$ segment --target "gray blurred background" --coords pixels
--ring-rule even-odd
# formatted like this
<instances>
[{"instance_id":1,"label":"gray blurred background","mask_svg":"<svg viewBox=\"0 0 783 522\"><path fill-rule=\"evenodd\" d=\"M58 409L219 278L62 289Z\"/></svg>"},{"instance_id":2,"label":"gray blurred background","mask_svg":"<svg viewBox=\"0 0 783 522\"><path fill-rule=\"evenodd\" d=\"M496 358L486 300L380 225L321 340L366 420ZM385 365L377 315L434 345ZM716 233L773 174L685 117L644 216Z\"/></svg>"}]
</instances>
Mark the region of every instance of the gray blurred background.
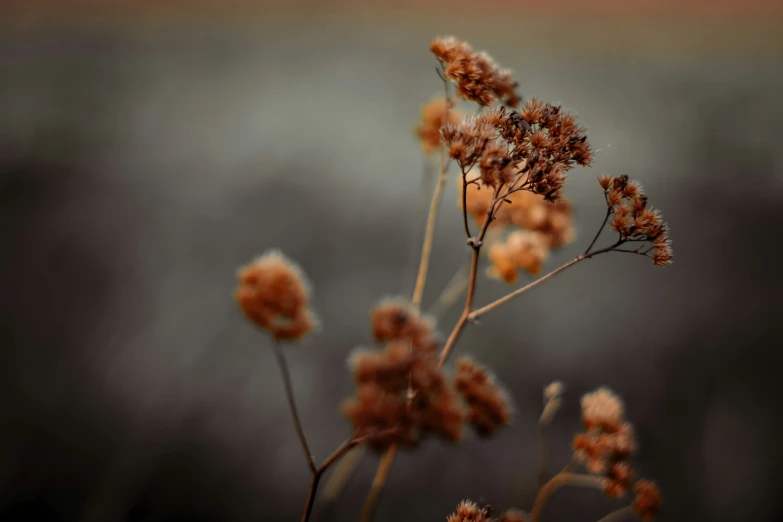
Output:
<instances>
[{"instance_id":1,"label":"gray blurred background","mask_svg":"<svg viewBox=\"0 0 783 522\"><path fill-rule=\"evenodd\" d=\"M487 442L470 435L458 448L433 440L396 460L375 520L443 521L462 498L528 509L535 494L537 421L543 387L556 378L567 383L567 402L550 429L553 466L569 462L571 435L580 428L578 396L602 384L622 395L639 436L638 469L659 484L665 498L660 520L763 521L781 515L780 485L781 271L777 239L783 226L783 16L771 2L649 3L601 2L594 7L564 0L550 4L438 2L372 4L249 3L65 5L19 2L0 5L0 519L53 521L298 520L309 481L268 339L245 322L232 299L236 268L272 246L300 262L312 281L321 332L287 351L304 424L317 458L322 459L349 434L337 405L353 388L344 360L355 347L371 343L367 311L381 296L411 293L429 185L421 185L425 161L412 133L421 105L441 90L427 46L435 35L456 34L515 70L524 97L538 96L576 110L598 155L592 168L573 171L566 192L575 204L576 242L549 259L551 269L582 251L603 216L597 173L627 174L641 182L670 225L676 264L661 271L642 258L608 255L582 263L469 328L456 349L494 367L517 404L514 425ZM468 257L452 182L440 217L425 302L428 307ZM314 521L357 520L379 458L368 454L336 505L315 504ZM557 494L546 520L593 521L622 504L592 491L573 490ZM483 277L476 302L485 303L507 291L503 284ZM458 305L439 319L445 333L456 319Z\"/></svg>"}]
</instances>

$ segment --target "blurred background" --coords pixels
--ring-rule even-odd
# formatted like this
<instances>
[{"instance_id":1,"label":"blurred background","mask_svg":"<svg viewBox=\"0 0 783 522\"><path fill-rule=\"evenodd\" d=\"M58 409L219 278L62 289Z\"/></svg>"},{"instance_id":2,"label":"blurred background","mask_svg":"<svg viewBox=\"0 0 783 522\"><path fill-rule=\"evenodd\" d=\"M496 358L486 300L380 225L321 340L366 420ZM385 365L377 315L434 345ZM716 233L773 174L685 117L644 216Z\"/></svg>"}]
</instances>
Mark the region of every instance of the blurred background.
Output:
<instances>
[{"instance_id":1,"label":"blurred background","mask_svg":"<svg viewBox=\"0 0 783 522\"><path fill-rule=\"evenodd\" d=\"M659 520L766 521L781 516L780 463L783 278L776 239L783 227L783 9L774 1L573 1L208 2L44 2L30 0L0 3L0 519L4 521L202 521L299 520L309 481L268 339L244 321L232 298L236 268L270 247L279 247L302 265L312 281L321 332L287 351L303 420L317 459L327 456L350 432L338 404L354 390L344 361L354 348L371 343L367 311L383 295L411 295L429 185L421 181L428 165L412 132L422 105L442 89L428 45L435 35L455 34L514 70L524 97L538 96L576 111L597 153L593 168L573 171L566 192L575 205L576 242L550 258L551 269L583 250L604 214L597 173L627 174L641 182L670 225L676 263L663 271L642 258L606 255L576 266L468 328L457 349L495 368L517 405L514 425L488 441L469 435L458 448L433 440L397 458L375 520L443 521L462 498L528 510L535 494L537 427L542 387L557 378L567 384L566 403L550 429L553 468L569 462L572 434L580 428L578 397L603 384L622 395L639 437L638 469L659 484L665 499ZM440 214L425 309L468 257L451 181ZM367 454L336 504L316 503L313 521L357 520L379 458ZM592 490L559 492L545 520L594 521L624 502L607 500ZM482 277L476 302L484 304L508 290L502 283ZM448 333L457 316L457 305L439 318L440 329Z\"/></svg>"}]
</instances>

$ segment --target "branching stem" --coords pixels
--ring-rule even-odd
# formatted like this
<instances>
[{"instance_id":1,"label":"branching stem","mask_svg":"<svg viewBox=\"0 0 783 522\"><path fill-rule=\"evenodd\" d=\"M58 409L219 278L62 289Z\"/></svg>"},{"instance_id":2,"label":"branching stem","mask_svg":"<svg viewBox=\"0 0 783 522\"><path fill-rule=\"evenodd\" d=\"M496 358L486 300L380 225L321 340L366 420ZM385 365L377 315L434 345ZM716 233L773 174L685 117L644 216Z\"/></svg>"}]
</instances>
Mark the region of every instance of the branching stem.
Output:
<instances>
[{"instance_id":1,"label":"branching stem","mask_svg":"<svg viewBox=\"0 0 783 522\"><path fill-rule=\"evenodd\" d=\"M539 522L544 509L554 493L564 486L577 486L602 488L602 477L589 475L570 473L566 471L562 471L556 475L551 479L540 489L533 506L530 517L531 522Z\"/></svg>"}]
</instances>

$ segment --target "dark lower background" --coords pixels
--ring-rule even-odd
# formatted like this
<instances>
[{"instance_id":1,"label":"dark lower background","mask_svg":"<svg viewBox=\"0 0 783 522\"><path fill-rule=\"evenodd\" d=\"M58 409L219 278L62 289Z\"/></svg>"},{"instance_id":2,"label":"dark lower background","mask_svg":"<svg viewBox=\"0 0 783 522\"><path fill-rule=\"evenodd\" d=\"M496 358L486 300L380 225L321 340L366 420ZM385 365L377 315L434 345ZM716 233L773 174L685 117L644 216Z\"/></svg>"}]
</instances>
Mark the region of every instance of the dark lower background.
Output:
<instances>
[{"instance_id":1,"label":"dark lower background","mask_svg":"<svg viewBox=\"0 0 783 522\"><path fill-rule=\"evenodd\" d=\"M770 2L675 5L600 3L600 9L564 0L550 6L508 2L369 5L259 4L63 5L16 2L0 9L0 519L53 521L298 520L309 480L267 338L244 322L232 299L235 269L269 247L279 247L300 263L312 279L322 330L302 345L287 349L306 430L320 459L349 433L337 404L353 390L344 361L353 348L370 343L367 311L381 296L410 293L423 219L422 158L412 133L420 105L441 89L426 47L434 35L455 33L515 70L525 97L536 95L576 110L598 152L594 168L573 172L567 191L576 208L577 241L549 261L551 268L583 249L603 215L597 173L629 174L640 180L671 226L676 263L664 271L631 256L606 256L580 264L470 328L457 348L494 367L517 404L515 425L488 442L469 436L457 449L433 440L397 459L376 520L442 521L462 498L529 509L535 485L536 425L543 386L557 378L568 384L567 403L551 429L554 466L568 462L571 435L579 428L578 396L602 384L623 395L640 440L639 470L657 480L666 498L660 520L764 521L780 516L781 275L779 238L783 225L783 18ZM468 257L451 184L440 220L425 304L429 304ZM618 505L589 490L558 493L546 520L593 521ZM333 510L316 505L315 520L357 520L378 459L369 455ZM480 304L504 293L503 284L483 278L477 299ZM439 321L446 332L456 319L454 309Z\"/></svg>"}]
</instances>

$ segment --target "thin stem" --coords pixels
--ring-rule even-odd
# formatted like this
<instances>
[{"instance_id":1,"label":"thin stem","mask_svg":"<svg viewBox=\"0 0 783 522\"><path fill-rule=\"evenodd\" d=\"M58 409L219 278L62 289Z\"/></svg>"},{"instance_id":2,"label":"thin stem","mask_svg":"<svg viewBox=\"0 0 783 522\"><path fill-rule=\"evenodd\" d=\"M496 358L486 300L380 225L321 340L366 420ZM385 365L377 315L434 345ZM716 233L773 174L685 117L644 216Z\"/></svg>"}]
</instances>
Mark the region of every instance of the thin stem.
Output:
<instances>
[{"instance_id":1,"label":"thin stem","mask_svg":"<svg viewBox=\"0 0 783 522\"><path fill-rule=\"evenodd\" d=\"M365 454L366 450L366 446L358 446L351 449L339 463L326 484L323 495L327 502L334 502L340 494L356 469L357 466Z\"/></svg>"},{"instance_id":2,"label":"thin stem","mask_svg":"<svg viewBox=\"0 0 783 522\"><path fill-rule=\"evenodd\" d=\"M382 491L396 453L397 445L393 444L387 451L382 460L377 471L369 494L368 495L363 508L361 522L369 522L372 518L377 502Z\"/></svg>"},{"instance_id":3,"label":"thin stem","mask_svg":"<svg viewBox=\"0 0 783 522\"><path fill-rule=\"evenodd\" d=\"M468 184L466 179L467 173L464 169L462 175L462 203L463 223L465 232L468 239L472 237L468 221L467 204L467 192Z\"/></svg>"},{"instance_id":4,"label":"thin stem","mask_svg":"<svg viewBox=\"0 0 783 522\"><path fill-rule=\"evenodd\" d=\"M539 489L542 488L548 479L549 471L549 450L546 437L546 425L540 422L539 423L539 468L538 472L539 478Z\"/></svg>"},{"instance_id":5,"label":"thin stem","mask_svg":"<svg viewBox=\"0 0 783 522\"><path fill-rule=\"evenodd\" d=\"M315 472L312 477L307 499L305 505L304 512L302 518L302 522L308 522L313 508L318 486L322 473Z\"/></svg>"},{"instance_id":6,"label":"thin stem","mask_svg":"<svg viewBox=\"0 0 783 522\"><path fill-rule=\"evenodd\" d=\"M425 236L416 284L412 298L412 304L417 308L420 304L426 279L434 233L435 223L440 202L442 198L442 193L447 179L448 163L445 145L441 145L440 154L440 175L431 202L425 232ZM362 521L367 522L371 520L377 500L383 488L397 449L397 444L392 444L384 456L376 473L371 490L365 502L363 510ZM443 82L446 107L443 120L447 121L452 102L449 96L448 81L445 76L445 64L441 61L439 75ZM466 196L465 172L463 170L463 213L465 217L465 225L467 230L467 216L464 203ZM413 391L409 390L409 397L413 397Z\"/></svg>"},{"instance_id":7,"label":"thin stem","mask_svg":"<svg viewBox=\"0 0 783 522\"><path fill-rule=\"evenodd\" d=\"M602 223L593 239L590 244L585 251L584 254L588 254L595 244L602 232L612 212L612 207L608 207L606 215Z\"/></svg>"},{"instance_id":8,"label":"thin stem","mask_svg":"<svg viewBox=\"0 0 783 522\"><path fill-rule=\"evenodd\" d=\"M619 240L618 242L608 247L586 254L580 255L549 273L523 287L511 292L510 293L483 307L476 310L469 314L468 320L474 321L481 316L542 283L568 268L586 259L588 259L600 254L612 251L625 241Z\"/></svg>"},{"instance_id":9,"label":"thin stem","mask_svg":"<svg viewBox=\"0 0 783 522\"><path fill-rule=\"evenodd\" d=\"M299 416L296 404L288 366L282 348L278 342L273 342L273 347L284 383L290 410L293 418L293 421L310 469L312 473L316 473L317 467L315 458L310 450Z\"/></svg>"},{"instance_id":10,"label":"thin stem","mask_svg":"<svg viewBox=\"0 0 783 522\"><path fill-rule=\"evenodd\" d=\"M468 287L469 281L467 267L464 266L457 270L436 301L428 311L428 315L438 317L446 311Z\"/></svg>"},{"instance_id":11,"label":"thin stem","mask_svg":"<svg viewBox=\"0 0 783 522\"><path fill-rule=\"evenodd\" d=\"M635 516L632 506L627 506L616 510L608 514L604 517L597 521L599 522L618 522L627 516Z\"/></svg>"},{"instance_id":12,"label":"thin stem","mask_svg":"<svg viewBox=\"0 0 783 522\"><path fill-rule=\"evenodd\" d=\"M586 475L569 473L564 471L557 474L551 479L540 489L533 506L530 517L531 522L539 522L544 509L554 493L564 486L577 486L602 488L602 477L598 476Z\"/></svg>"},{"instance_id":13,"label":"thin stem","mask_svg":"<svg viewBox=\"0 0 783 522\"><path fill-rule=\"evenodd\" d=\"M435 229L435 224L439 207L442 197L443 189L447 180L448 163L446 159L445 148L441 146L440 159L440 173L431 201L426 225L424 242L422 248L418 274L412 300L413 305L418 307L420 305L426 280ZM446 114L443 119L447 118L448 108Z\"/></svg>"},{"instance_id":14,"label":"thin stem","mask_svg":"<svg viewBox=\"0 0 783 522\"><path fill-rule=\"evenodd\" d=\"M547 274L523 287L518 289L495 301L487 305L472 312L469 316L470 321L474 321L481 316L497 307L553 277L564 270L586 258L584 255L580 255L567 263Z\"/></svg>"},{"instance_id":15,"label":"thin stem","mask_svg":"<svg viewBox=\"0 0 783 522\"><path fill-rule=\"evenodd\" d=\"M320 466L313 470L313 475L304 510L302 522L308 522L314 503L320 478L328 469L332 465L344 455L357 445L362 443L368 439L369 436L357 437L355 436L341 444L330 456L326 458ZM395 428L387 431L395 431Z\"/></svg>"}]
</instances>

